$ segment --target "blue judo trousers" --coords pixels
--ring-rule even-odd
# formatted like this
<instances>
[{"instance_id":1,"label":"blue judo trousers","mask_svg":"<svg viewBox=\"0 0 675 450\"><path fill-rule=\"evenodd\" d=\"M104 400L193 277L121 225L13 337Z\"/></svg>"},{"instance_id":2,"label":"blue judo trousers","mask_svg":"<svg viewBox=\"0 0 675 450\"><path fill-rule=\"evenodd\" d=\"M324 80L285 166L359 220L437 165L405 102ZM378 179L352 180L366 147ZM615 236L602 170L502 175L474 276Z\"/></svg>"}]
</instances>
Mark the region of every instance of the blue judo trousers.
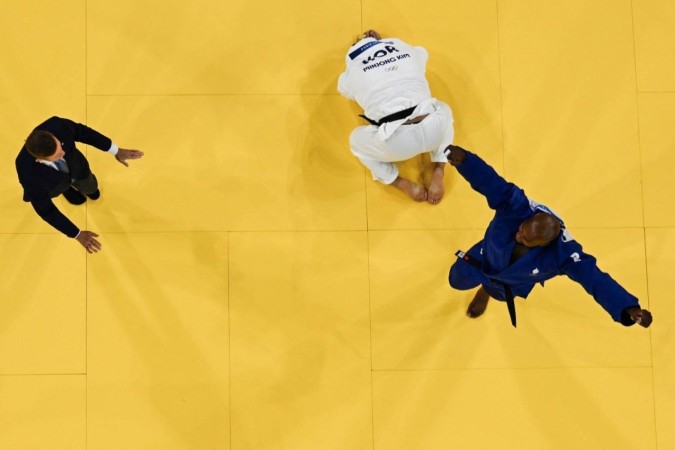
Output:
<instances>
[{"instance_id":1,"label":"blue judo trousers","mask_svg":"<svg viewBox=\"0 0 675 450\"><path fill-rule=\"evenodd\" d=\"M450 269L449 282L452 287L459 290L468 290L482 285L491 297L502 301L506 300L505 285L510 288L514 297L526 298L536 284L564 274L581 285L610 315L614 321L630 326L634 323L624 311L630 307L639 307L638 299L629 293L610 276L599 269L594 257L583 252L582 246L571 237L560 217L547 207L529 199L522 189L500 177L493 168L475 154L467 151L465 160L455 168L470 184L473 189L486 197L489 207L496 212L482 240L465 252L480 263L480 269L459 258ZM546 212L554 215L561 222L562 230L558 238L546 246L532 248L523 256L510 265L510 259L516 243L515 235L522 223L539 212Z\"/></svg>"}]
</instances>

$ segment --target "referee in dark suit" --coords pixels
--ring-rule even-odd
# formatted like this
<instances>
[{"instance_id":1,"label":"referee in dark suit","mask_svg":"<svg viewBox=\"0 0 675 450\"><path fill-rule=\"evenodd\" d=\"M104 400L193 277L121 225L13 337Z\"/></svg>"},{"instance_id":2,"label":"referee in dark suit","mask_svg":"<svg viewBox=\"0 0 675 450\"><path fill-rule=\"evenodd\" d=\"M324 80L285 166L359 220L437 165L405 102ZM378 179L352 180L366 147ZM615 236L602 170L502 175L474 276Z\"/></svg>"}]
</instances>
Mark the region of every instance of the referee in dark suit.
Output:
<instances>
[{"instance_id":1,"label":"referee in dark suit","mask_svg":"<svg viewBox=\"0 0 675 450\"><path fill-rule=\"evenodd\" d=\"M100 196L97 179L90 169L87 159L75 146L75 142L80 142L110 153L121 163L128 167L127 159L140 159L144 152L119 148L109 138L86 126L67 119L52 117L34 129L28 137L15 162L19 180L24 190L23 200L30 203L41 218L70 238L75 238L91 254L101 249L101 245L95 238L99 236L92 231L81 230L56 208L51 199L62 194L71 203L77 205L83 204L88 198L96 201Z\"/></svg>"}]
</instances>

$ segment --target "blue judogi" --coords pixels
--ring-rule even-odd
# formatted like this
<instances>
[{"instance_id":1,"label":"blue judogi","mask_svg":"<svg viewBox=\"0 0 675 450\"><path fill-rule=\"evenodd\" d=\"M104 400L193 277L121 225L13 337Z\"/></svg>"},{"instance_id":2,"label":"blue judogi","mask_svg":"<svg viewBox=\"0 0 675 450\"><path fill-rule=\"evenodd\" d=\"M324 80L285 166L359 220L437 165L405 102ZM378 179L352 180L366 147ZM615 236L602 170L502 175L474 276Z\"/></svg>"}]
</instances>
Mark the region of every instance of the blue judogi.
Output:
<instances>
[{"instance_id":1,"label":"blue judogi","mask_svg":"<svg viewBox=\"0 0 675 450\"><path fill-rule=\"evenodd\" d=\"M483 240L477 243L466 253L481 262L481 270L461 259L457 260L450 270L449 281L452 287L462 290L471 289L481 284L492 298L506 300L505 285L509 286L514 296L526 298L537 282L541 283L558 275L565 275L577 282L609 313L614 320L628 326L634 323L624 311L627 307L639 307L638 299L629 293L606 273L598 268L594 257L583 252L582 246L576 242L564 227L562 220L550 209L527 198L523 190L506 181L478 156L467 151L465 160L455 168L470 184L473 189L486 197L489 207L495 210L495 216L488 226ZM522 223L537 213L541 211L551 213L560 220L563 230L558 238L546 246L532 248L514 263L510 265L511 256L516 244L515 235Z\"/></svg>"}]
</instances>

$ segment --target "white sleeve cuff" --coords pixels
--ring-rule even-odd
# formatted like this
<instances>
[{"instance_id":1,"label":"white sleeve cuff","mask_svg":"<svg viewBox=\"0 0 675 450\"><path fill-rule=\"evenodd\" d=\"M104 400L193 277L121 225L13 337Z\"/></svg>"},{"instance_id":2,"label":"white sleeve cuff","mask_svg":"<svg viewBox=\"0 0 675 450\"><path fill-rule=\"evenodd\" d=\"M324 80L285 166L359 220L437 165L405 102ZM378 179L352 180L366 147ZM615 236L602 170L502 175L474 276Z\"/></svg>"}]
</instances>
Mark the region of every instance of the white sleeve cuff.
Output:
<instances>
[{"instance_id":1,"label":"white sleeve cuff","mask_svg":"<svg viewBox=\"0 0 675 450\"><path fill-rule=\"evenodd\" d=\"M114 142L111 142L111 146L109 150L107 151L110 153L114 156L118 154L119 148Z\"/></svg>"}]
</instances>

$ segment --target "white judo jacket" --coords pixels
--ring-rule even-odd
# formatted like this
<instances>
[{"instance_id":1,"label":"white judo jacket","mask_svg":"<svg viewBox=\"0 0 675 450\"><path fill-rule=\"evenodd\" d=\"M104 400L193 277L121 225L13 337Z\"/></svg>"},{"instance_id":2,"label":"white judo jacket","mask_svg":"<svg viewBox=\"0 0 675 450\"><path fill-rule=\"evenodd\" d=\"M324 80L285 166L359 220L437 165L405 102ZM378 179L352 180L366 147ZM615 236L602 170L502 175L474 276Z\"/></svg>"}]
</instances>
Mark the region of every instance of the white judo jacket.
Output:
<instances>
[{"instance_id":1,"label":"white judo jacket","mask_svg":"<svg viewBox=\"0 0 675 450\"><path fill-rule=\"evenodd\" d=\"M375 121L394 113L416 106L426 100L431 99L431 92L425 76L428 53L423 47L412 47L396 37L378 40L369 37L359 41L350 48L345 56L346 70L338 78L338 90L340 94L358 103L363 109L366 116Z\"/></svg>"}]
</instances>

